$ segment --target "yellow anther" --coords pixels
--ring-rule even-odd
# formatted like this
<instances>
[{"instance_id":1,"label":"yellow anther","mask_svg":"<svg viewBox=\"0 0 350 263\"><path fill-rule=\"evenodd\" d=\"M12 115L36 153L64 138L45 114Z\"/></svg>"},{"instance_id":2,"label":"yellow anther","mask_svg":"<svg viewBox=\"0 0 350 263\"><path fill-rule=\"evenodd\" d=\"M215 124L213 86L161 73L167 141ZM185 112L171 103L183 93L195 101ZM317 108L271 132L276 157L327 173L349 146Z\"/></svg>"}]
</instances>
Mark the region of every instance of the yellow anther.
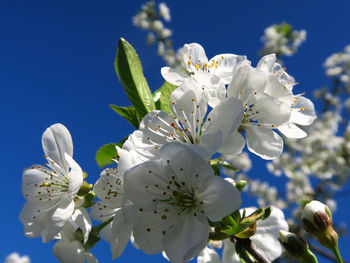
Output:
<instances>
[{"instance_id":1,"label":"yellow anther","mask_svg":"<svg viewBox=\"0 0 350 263\"><path fill-rule=\"evenodd\" d=\"M224 56L221 56L221 59L224 60L225 59Z\"/></svg>"},{"instance_id":2,"label":"yellow anther","mask_svg":"<svg viewBox=\"0 0 350 263\"><path fill-rule=\"evenodd\" d=\"M189 59L192 59L192 56L189 56Z\"/></svg>"},{"instance_id":3,"label":"yellow anther","mask_svg":"<svg viewBox=\"0 0 350 263\"><path fill-rule=\"evenodd\" d=\"M193 63L190 61L188 61L188 65L191 65Z\"/></svg>"}]
</instances>

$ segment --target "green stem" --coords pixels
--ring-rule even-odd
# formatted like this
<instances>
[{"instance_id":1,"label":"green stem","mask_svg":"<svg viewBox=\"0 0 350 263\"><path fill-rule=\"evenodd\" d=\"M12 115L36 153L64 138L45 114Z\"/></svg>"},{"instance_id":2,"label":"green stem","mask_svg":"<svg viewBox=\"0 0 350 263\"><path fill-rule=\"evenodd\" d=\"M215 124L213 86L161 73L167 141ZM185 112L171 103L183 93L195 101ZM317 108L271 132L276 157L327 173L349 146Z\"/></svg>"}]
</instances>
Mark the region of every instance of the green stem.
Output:
<instances>
[{"instance_id":1,"label":"green stem","mask_svg":"<svg viewBox=\"0 0 350 263\"><path fill-rule=\"evenodd\" d=\"M343 263L343 261L341 255L339 251L338 245L335 246L331 249L336 258L338 263Z\"/></svg>"}]
</instances>

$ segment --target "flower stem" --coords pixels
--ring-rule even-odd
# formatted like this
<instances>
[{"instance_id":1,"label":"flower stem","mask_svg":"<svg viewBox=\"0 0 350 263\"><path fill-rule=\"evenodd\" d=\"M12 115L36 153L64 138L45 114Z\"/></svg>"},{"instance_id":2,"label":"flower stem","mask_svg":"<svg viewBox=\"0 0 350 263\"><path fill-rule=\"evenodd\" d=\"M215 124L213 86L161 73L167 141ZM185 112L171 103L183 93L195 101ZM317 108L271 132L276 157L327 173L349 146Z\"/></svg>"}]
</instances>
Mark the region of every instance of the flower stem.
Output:
<instances>
[{"instance_id":1,"label":"flower stem","mask_svg":"<svg viewBox=\"0 0 350 263\"><path fill-rule=\"evenodd\" d=\"M343 263L343 261L341 255L339 251L338 245L335 246L331 249L336 258L338 263Z\"/></svg>"}]
</instances>

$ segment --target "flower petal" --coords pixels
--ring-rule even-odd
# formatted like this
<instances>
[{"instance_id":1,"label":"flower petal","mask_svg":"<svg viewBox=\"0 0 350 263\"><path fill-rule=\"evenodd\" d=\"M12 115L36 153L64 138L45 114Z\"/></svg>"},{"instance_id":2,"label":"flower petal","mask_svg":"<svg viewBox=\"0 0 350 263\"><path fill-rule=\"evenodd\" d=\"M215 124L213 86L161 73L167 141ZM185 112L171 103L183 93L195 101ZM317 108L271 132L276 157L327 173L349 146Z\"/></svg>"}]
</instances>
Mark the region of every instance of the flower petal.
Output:
<instances>
[{"instance_id":1,"label":"flower petal","mask_svg":"<svg viewBox=\"0 0 350 263\"><path fill-rule=\"evenodd\" d=\"M167 256L172 263L181 263L188 262L192 258L196 256L206 245L209 235L209 226L206 218L203 214L199 213L194 216L193 214L189 214L183 215L181 220L178 220L176 225L169 230L164 237L162 241L164 250Z\"/></svg>"},{"instance_id":2,"label":"flower petal","mask_svg":"<svg viewBox=\"0 0 350 263\"><path fill-rule=\"evenodd\" d=\"M291 117L290 121L294 123L306 126L311 124L316 118L316 115L314 105L311 100L302 96L301 95L295 104L294 104L292 108Z\"/></svg>"},{"instance_id":3,"label":"flower petal","mask_svg":"<svg viewBox=\"0 0 350 263\"><path fill-rule=\"evenodd\" d=\"M240 154L242 151L245 145L245 141L244 137L239 133L240 132L234 131L231 135L227 137L225 141L223 142L221 146L218 150L218 152L224 155L233 155Z\"/></svg>"},{"instance_id":4,"label":"flower petal","mask_svg":"<svg viewBox=\"0 0 350 263\"><path fill-rule=\"evenodd\" d=\"M199 254L197 258L197 263L221 263L220 258L215 249L209 248L211 247L206 246Z\"/></svg>"},{"instance_id":5,"label":"flower petal","mask_svg":"<svg viewBox=\"0 0 350 263\"><path fill-rule=\"evenodd\" d=\"M46 129L42 136L42 144L45 154L49 157L66 171L68 171L68 164L63 154L66 153L73 157L73 145L72 138L68 130L64 125L58 123L53 125Z\"/></svg>"},{"instance_id":6,"label":"flower petal","mask_svg":"<svg viewBox=\"0 0 350 263\"><path fill-rule=\"evenodd\" d=\"M57 208L53 214L48 224L43 230L41 234L42 235L42 239L45 243L53 239L60 231L63 227L64 225L72 215L74 211L74 207L75 205L73 200L67 196L64 196L60 201Z\"/></svg>"},{"instance_id":7,"label":"flower petal","mask_svg":"<svg viewBox=\"0 0 350 263\"><path fill-rule=\"evenodd\" d=\"M69 178L68 193L71 198L74 198L76 194L79 190L83 182L83 174L82 170L78 164L73 160L71 156L66 153L64 155L67 162L71 170L70 170L69 174Z\"/></svg>"},{"instance_id":8,"label":"flower petal","mask_svg":"<svg viewBox=\"0 0 350 263\"><path fill-rule=\"evenodd\" d=\"M174 85L178 86L182 84L185 80L185 79L189 77L182 69L176 69L168 67L162 67L161 70L161 74L166 81Z\"/></svg>"},{"instance_id":9,"label":"flower petal","mask_svg":"<svg viewBox=\"0 0 350 263\"><path fill-rule=\"evenodd\" d=\"M164 249L162 244L162 240L167 232L170 225L172 225L174 220L171 220L177 215L175 214L172 216L168 216L166 220L163 220L160 215L152 212L143 212L135 223L133 230L133 234L136 242L139 247L143 251L148 254L155 254L159 253Z\"/></svg>"},{"instance_id":10,"label":"flower petal","mask_svg":"<svg viewBox=\"0 0 350 263\"><path fill-rule=\"evenodd\" d=\"M246 127L246 134L247 146L249 150L264 159L269 160L275 159L281 155L283 150L283 141L281 137L276 133L270 129L262 127L256 127L250 126L252 127Z\"/></svg>"},{"instance_id":11,"label":"flower petal","mask_svg":"<svg viewBox=\"0 0 350 263\"><path fill-rule=\"evenodd\" d=\"M53 252L57 259L62 263L84 263L85 261L85 250L82 246L79 241L75 241L69 242L62 240L55 244L53 248Z\"/></svg>"},{"instance_id":12,"label":"flower petal","mask_svg":"<svg viewBox=\"0 0 350 263\"><path fill-rule=\"evenodd\" d=\"M248 65L250 65L250 61L248 61L246 56L242 56L233 54L219 54L209 60L212 61L217 61L218 63L217 62L218 67L213 67L212 72L213 72L222 79L224 80L224 84L228 84L231 82L233 74L236 69L238 65L242 65L244 63Z\"/></svg>"},{"instance_id":13,"label":"flower petal","mask_svg":"<svg viewBox=\"0 0 350 263\"><path fill-rule=\"evenodd\" d=\"M222 257L222 263L239 263L241 262L236 252L234 243L227 239L225 240L224 241L224 247Z\"/></svg>"},{"instance_id":14,"label":"flower petal","mask_svg":"<svg viewBox=\"0 0 350 263\"><path fill-rule=\"evenodd\" d=\"M271 73L274 65L276 62L276 55L274 54L268 54L270 55L266 55L260 59L256 68L262 71L267 73Z\"/></svg>"},{"instance_id":15,"label":"flower petal","mask_svg":"<svg viewBox=\"0 0 350 263\"><path fill-rule=\"evenodd\" d=\"M110 244L111 242L112 259L114 259L120 256L123 252L130 238L132 232L133 224L125 219L123 214L122 211L118 211L118 212L113 219L111 233L112 231L111 240Z\"/></svg>"},{"instance_id":16,"label":"flower petal","mask_svg":"<svg viewBox=\"0 0 350 263\"><path fill-rule=\"evenodd\" d=\"M298 127L298 126L291 122L287 123L285 123L278 127L278 130L284 135L289 138L303 138L307 136L307 133Z\"/></svg>"},{"instance_id":17,"label":"flower petal","mask_svg":"<svg viewBox=\"0 0 350 263\"><path fill-rule=\"evenodd\" d=\"M83 234L84 238L84 244L87 242L90 232L92 228L92 223L90 219L90 217L86 209L84 208L79 208L74 211L74 212L71 219L73 221L77 228L80 228Z\"/></svg>"},{"instance_id":18,"label":"flower petal","mask_svg":"<svg viewBox=\"0 0 350 263\"><path fill-rule=\"evenodd\" d=\"M124 189L131 201L138 205L137 209L141 209L145 211L150 211L155 207L154 196L153 192L159 191L160 195L166 188L168 181L166 176L171 176L171 172L168 167L163 164L159 162L152 161L148 161L138 165L126 171L124 179ZM150 189L153 189L151 194Z\"/></svg>"},{"instance_id":19,"label":"flower petal","mask_svg":"<svg viewBox=\"0 0 350 263\"><path fill-rule=\"evenodd\" d=\"M232 184L221 178L216 176L206 178L202 183L197 196L199 200L204 203L201 206L206 216L212 221L217 221L239 208L241 204L241 194Z\"/></svg>"},{"instance_id":20,"label":"flower petal","mask_svg":"<svg viewBox=\"0 0 350 263\"><path fill-rule=\"evenodd\" d=\"M242 121L243 117L243 106L241 102L238 98L234 98L226 98L213 109L208 115L207 119L202 128L203 135L208 134L215 134L219 131L221 132L224 140L234 131L238 129Z\"/></svg>"}]
</instances>

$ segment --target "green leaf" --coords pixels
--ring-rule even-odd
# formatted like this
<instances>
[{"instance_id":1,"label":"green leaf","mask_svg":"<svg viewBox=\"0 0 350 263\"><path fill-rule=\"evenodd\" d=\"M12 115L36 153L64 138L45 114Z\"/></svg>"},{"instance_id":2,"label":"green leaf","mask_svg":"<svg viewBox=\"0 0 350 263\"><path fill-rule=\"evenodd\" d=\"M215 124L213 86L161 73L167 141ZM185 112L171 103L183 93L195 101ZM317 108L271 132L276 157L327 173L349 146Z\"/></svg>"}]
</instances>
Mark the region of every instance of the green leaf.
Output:
<instances>
[{"instance_id":1,"label":"green leaf","mask_svg":"<svg viewBox=\"0 0 350 263\"><path fill-rule=\"evenodd\" d=\"M242 246L237 242L236 241L235 248L236 252L239 257L241 262L244 263L254 263L255 261L246 250L245 250L243 246Z\"/></svg>"},{"instance_id":2,"label":"green leaf","mask_svg":"<svg viewBox=\"0 0 350 263\"><path fill-rule=\"evenodd\" d=\"M142 117L136 110L134 106L125 107L117 106L112 104L108 105L116 112L125 119L137 129L138 129L140 123L142 119Z\"/></svg>"},{"instance_id":3,"label":"green leaf","mask_svg":"<svg viewBox=\"0 0 350 263\"><path fill-rule=\"evenodd\" d=\"M118 144L112 143L108 144L106 144L101 147L97 152L95 158L100 168L114 163L114 161L112 159L117 155L117 151L115 147Z\"/></svg>"},{"instance_id":4,"label":"green leaf","mask_svg":"<svg viewBox=\"0 0 350 263\"><path fill-rule=\"evenodd\" d=\"M129 43L124 39L120 37L118 44L118 48L116 57L115 62L115 69L119 79L129 99L134 106L136 110L141 117L145 116L149 111L155 110L155 106L152 95L146 80L143 74L142 66L138 56L135 50L130 43Z\"/></svg>"},{"instance_id":5,"label":"green leaf","mask_svg":"<svg viewBox=\"0 0 350 263\"><path fill-rule=\"evenodd\" d=\"M156 109L164 111L169 113L172 114L172 112L170 108L171 93L178 87L167 82L165 82L162 87L155 91L153 95L153 97L156 107Z\"/></svg>"},{"instance_id":6,"label":"green leaf","mask_svg":"<svg viewBox=\"0 0 350 263\"><path fill-rule=\"evenodd\" d=\"M271 212L271 207L268 207L264 209L264 213L262 217L261 218L262 220L266 220L271 214L272 210Z\"/></svg>"},{"instance_id":7,"label":"green leaf","mask_svg":"<svg viewBox=\"0 0 350 263\"><path fill-rule=\"evenodd\" d=\"M225 161L219 158L215 159L214 159L210 161L211 166L212 165L215 165L231 170L236 172L240 170L239 169L235 167L230 163L227 161Z\"/></svg>"}]
</instances>

